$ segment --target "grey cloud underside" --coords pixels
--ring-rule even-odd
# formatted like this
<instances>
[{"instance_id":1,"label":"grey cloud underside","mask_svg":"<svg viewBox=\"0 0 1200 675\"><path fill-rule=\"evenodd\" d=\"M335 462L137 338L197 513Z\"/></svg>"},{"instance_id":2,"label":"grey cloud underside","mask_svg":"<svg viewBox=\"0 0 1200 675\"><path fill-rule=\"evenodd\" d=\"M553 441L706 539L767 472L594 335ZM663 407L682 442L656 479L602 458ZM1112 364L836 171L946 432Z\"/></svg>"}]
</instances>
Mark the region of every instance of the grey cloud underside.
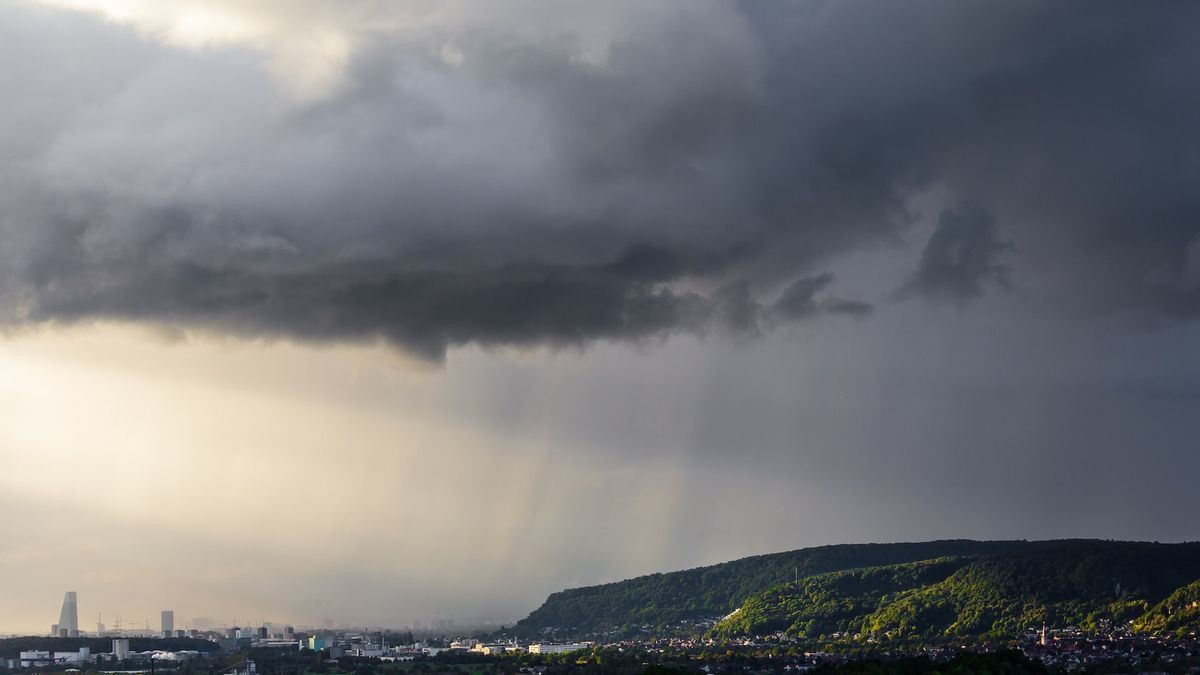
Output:
<instances>
[{"instance_id":1,"label":"grey cloud underside","mask_svg":"<svg viewBox=\"0 0 1200 675\"><path fill-rule=\"evenodd\" d=\"M520 16L438 28L462 56L448 64L429 40L382 34L360 45L345 73L345 86L318 103L284 105L254 57L236 51L190 54L136 40L119 27L51 10L4 8L2 72L18 104L1 113L5 251L0 254L0 312L9 323L119 318L306 339L385 339L430 356L460 344L581 344L593 340L637 340L716 329L752 334L783 322L832 315L866 317L873 307L822 272L840 256L864 247L912 240L930 194L942 215L909 277L878 293L969 300L1009 281L1065 313L1145 309L1185 318L1200 315L1200 137L1194 79L1200 68L1196 3L810 3L686 3L661 14L618 3L606 9L606 54L582 59L586 41L567 23L530 34ZM65 59L57 46L71 42L98 56L85 65Z\"/></svg>"},{"instance_id":2,"label":"grey cloud underside","mask_svg":"<svg viewBox=\"0 0 1200 675\"><path fill-rule=\"evenodd\" d=\"M875 309L871 304L861 301L829 296L819 299L818 294L828 288L834 280L834 276L830 272L812 276L800 278L787 287L768 311L768 316L785 321L790 321L812 317L823 313L848 316L860 318L869 314Z\"/></svg>"},{"instance_id":3,"label":"grey cloud underside","mask_svg":"<svg viewBox=\"0 0 1200 675\"><path fill-rule=\"evenodd\" d=\"M98 316L141 321L161 321L245 334L295 337L307 340L357 340L380 338L438 360L448 347L474 342L486 345L580 345L595 339L643 340L682 331L704 332L718 313L727 311L729 303L720 297L663 288L652 281L654 273L624 256L607 265L576 267L531 263L476 270L421 270L383 263L335 264L295 271L255 272L231 268L220 269L187 263L131 268L128 278L114 280L112 270L102 271L106 279L73 279L41 289L25 321L77 321ZM745 304L748 322L758 322L753 306Z\"/></svg>"},{"instance_id":4,"label":"grey cloud underside","mask_svg":"<svg viewBox=\"0 0 1200 675\"><path fill-rule=\"evenodd\" d=\"M1011 243L999 240L995 218L976 206L965 205L957 209L941 211L935 230L926 244L915 273L900 291L901 295L916 293L961 302L979 296L987 283L1008 286L1011 269L1002 260L1013 247Z\"/></svg>"},{"instance_id":5,"label":"grey cloud underside","mask_svg":"<svg viewBox=\"0 0 1200 675\"><path fill-rule=\"evenodd\" d=\"M589 267L527 263L480 269L406 269L402 264L382 262L331 263L314 269L253 271L236 266L208 267L193 262L145 260L126 266L124 274L108 268L59 270L48 275L23 320L31 322L72 322L99 316L132 321L166 322L244 334L292 337L308 340L344 340L383 339L432 359L442 359L447 348L474 342L497 347L535 343L579 347L591 340L648 340L681 332L701 334L714 328L742 335L758 334L766 325L808 318L823 312L861 316L872 309L864 303L834 299L819 302L815 297L833 278L822 274L817 285L801 279L773 306L755 301L746 282L729 283L708 294L665 288L658 281L677 277L685 267L664 250L636 246L609 263ZM811 306L796 312L797 302Z\"/></svg>"}]
</instances>

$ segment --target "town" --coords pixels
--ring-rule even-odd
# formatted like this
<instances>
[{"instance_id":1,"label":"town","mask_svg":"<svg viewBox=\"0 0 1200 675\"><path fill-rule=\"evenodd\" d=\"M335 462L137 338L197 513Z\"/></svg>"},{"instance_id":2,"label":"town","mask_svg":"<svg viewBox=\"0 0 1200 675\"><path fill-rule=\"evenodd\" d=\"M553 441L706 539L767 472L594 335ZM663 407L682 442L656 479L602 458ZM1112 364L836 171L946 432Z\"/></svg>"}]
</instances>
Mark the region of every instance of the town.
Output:
<instances>
[{"instance_id":1,"label":"town","mask_svg":"<svg viewBox=\"0 0 1200 675\"><path fill-rule=\"evenodd\" d=\"M193 619L191 629L176 628L173 610L162 610L158 629L106 627L98 621L94 632L79 629L77 594L67 592L58 622L45 637L9 637L1 643L27 647L10 654L0 653L0 669L29 673L61 671L100 671L105 673L204 672L243 675L308 672L365 674L379 671L552 673L583 670L590 672L633 672L624 666L664 665L687 672L801 672L865 661L897 662L918 657L942 664L964 654L1017 653L1054 671L1068 672L1194 675L1200 672L1200 637L1194 632L1149 636L1106 624L1097 632L1072 627L1032 626L1019 638L956 642L951 639L891 642L859 634L837 633L818 643L781 632L727 640L699 635L654 636L651 631L632 639L524 640L505 636L503 630L476 629L471 637L454 634L455 627L446 622L419 630L369 630L362 628L300 627L270 623L254 627L216 627L210 619Z\"/></svg>"}]
</instances>

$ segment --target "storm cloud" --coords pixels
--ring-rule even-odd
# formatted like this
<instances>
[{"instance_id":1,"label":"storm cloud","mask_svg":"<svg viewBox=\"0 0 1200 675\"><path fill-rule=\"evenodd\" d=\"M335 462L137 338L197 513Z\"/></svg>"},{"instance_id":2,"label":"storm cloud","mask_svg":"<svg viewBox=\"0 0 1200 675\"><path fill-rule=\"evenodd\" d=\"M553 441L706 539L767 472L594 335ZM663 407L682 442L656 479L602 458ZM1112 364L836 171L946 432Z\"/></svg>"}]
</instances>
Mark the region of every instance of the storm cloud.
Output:
<instances>
[{"instance_id":1,"label":"storm cloud","mask_svg":"<svg viewBox=\"0 0 1200 675\"><path fill-rule=\"evenodd\" d=\"M598 340L635 342L716 330L747 336L792 320L867 315L897 287L880 284L870 298L842 291L827 266L859 250L891 246L901 257L926 225L936 228L903 284L906 292L967 302L1011 281L1031 297L1063 313L1149 312L1188 320L1197 315L1194 244L1200 227L1200 158L1194 76L1200 69L1195 3L800 3L562 3L550 11L535 2L485 10L455 3L414 4L401 11L363 0L329 14L320 3L214 3L218 28L207 35L182 22L173 2L132 18L17 4L0 9L0 75L9 105L1 113L0 320L10 327L114 319L241 335L324 341L382 340L436 360L457 345L581 345ZM53 3L96 10L104 3Z\"/></svg>"},{"instance_id":2,"label":"storm cloud","mask_svg":"<svg viewBox=\"0 0 1200 675\"><path fill-rule=\"evenodd\" d=\"M489 618L510 624L555 590L818 544L969 537L1195 539L1194 477L1200 474L1200 189L1199 4L1194 2L754 1L406 0L20 0L0 3L0 559L3 632L46 630L66 589L77 590L86 616L154 617L165 606L185 616L395 627L402 621Z\"/></svg>"},{"instance_id":3,"label":"storm cloud","mask_svg":"<svg viewBox=\"0 0 1200 675\"><path fill-rule=\"evenodd\" d=\"M945 210L941 212L935 229L924 249L915 274L901 290L901 295L916 293L961 302L979 296L988 283L1007 287L1011 270L1001 260L1012 248L1011 244L998 239L995 219L989 214L968 204L955 210Z\"/></svg>"}]
</instances>

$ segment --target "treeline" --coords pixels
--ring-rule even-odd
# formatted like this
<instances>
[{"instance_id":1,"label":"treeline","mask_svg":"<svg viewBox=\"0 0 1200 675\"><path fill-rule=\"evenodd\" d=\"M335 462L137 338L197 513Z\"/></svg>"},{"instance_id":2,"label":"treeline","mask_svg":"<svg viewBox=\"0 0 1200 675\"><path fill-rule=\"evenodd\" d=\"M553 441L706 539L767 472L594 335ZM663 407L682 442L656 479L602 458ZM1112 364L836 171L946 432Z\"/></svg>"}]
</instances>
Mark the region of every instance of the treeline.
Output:
<instances>
[{"instance_id":1,"label":"treeline","mask_svg":"<svg viewBox=\"0 0 1200 675\"><path fill-rule=\"evenodd\" d=\"M95 654L111 652L113 638L86 637L72 638L57 638L34 636L26 636L0 639L0 658L16 659L21 651L73 652L87 646ZM134 638L129 638L131 651L147 651L151 650L215 652L219 645L208 640L189 638Z\"/></svg>"}]
</instances>

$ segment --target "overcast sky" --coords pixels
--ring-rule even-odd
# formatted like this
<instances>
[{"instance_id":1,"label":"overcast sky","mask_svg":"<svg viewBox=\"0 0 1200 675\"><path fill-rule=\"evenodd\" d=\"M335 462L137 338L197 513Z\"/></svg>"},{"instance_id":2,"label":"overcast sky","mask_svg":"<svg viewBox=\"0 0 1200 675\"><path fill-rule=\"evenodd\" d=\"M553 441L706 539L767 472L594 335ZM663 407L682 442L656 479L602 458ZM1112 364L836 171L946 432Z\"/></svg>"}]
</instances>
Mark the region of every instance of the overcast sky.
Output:
<instances>
[{"instance_id":1,"label":"overcast sky","mask_svg":"<svg viewBox=\"0 0 1200 675\"><path fill-rule=\"evenodd\" d=\"M1200 475L1200 40L1200 4L1189 2L661 2L293 0L13 0L0 4L0 632L47 631L65 590L78 590L82 623L151 620L168 607L185 628L192 619L400 625L417 619L518 619L560 588L824 543L933 539L1087 537L1194 541L1196 476Z\"/></svg>"}]
</instances>

